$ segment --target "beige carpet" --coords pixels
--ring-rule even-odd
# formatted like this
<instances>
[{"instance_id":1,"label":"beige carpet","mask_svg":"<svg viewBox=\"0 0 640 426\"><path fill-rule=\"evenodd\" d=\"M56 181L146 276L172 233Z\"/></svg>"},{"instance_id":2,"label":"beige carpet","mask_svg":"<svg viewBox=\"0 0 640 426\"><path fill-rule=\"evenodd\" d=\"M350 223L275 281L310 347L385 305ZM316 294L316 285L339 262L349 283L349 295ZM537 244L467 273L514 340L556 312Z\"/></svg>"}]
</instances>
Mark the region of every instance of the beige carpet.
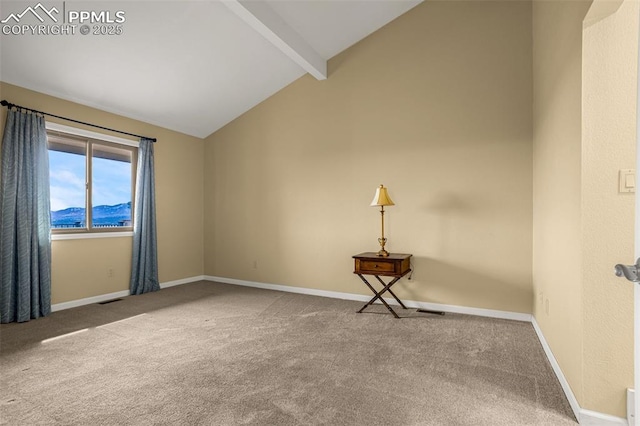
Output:
<instances>
[{"instance_id":1,"label":"beige carpet","mask_svg":"<svg viewBox=\"0 0 640 426\"><path fill-rule=\"evenodd\" d=\"M530 324L454 314L440 316L404 311L402 320L393 319L380 305L370 308L374 313L355 314L361 303L205 282L198 282L102 305L97 304L63 311L27 323L0 325L0 419L5 425L369 425L575 425L571 411Z\"/></svg>"}]
</instances>

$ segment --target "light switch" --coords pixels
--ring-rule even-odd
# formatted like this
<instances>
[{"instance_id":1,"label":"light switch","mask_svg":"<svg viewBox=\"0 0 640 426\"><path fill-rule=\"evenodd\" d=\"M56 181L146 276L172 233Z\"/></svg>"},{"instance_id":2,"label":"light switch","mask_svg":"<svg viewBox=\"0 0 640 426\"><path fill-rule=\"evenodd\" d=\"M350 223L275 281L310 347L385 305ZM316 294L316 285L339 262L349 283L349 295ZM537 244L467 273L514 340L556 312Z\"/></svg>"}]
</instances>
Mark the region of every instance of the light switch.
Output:
<instances>
[{"instance_id":1,"label":"light switch","mask_svg":"<svg viewBox=\"0 0 640 426\"><path fill-rule=\"evenodd\" d=\"M635 176L631 174L627 174L625 177L625 187L628 188L635 188Z\"/></svg>"},{"instance_id":2,"label":"light switch","mask_svg":"<svg viewBox=\"0 0 640 426\"><path fill-rule=\"evenodd\" d=\"M631 193L635 192L636 180L635 173L635 169L622 169L619 173L619 193Z\"/></svg>"}]
</instances>

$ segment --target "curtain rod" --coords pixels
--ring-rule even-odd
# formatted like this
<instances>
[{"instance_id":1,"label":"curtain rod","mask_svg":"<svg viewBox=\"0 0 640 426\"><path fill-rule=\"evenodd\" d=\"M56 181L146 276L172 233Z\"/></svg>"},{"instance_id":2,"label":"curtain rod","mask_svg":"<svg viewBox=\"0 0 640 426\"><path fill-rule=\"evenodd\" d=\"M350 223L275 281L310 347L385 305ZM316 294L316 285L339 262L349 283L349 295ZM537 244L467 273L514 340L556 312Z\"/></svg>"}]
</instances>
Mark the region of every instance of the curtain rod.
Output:
<instances>
[{"instance_id":1,"label":"curtain rod","mask_svg":"<svg viewBox=\"0 0 640 426\"><path fill-rule=\"evenodd\" d=\"M5 100L0 101L0 105L4 106L8 108L15 108L53 117L64 120L88 126L101 129L118 133L134 137L147 139L155 143L157 141L156 138L151 138L110 128L84 122L69 118L60 116L53 114L36 110L34 109L23 107L9 102Z\"/></svg>"}]
</instances>

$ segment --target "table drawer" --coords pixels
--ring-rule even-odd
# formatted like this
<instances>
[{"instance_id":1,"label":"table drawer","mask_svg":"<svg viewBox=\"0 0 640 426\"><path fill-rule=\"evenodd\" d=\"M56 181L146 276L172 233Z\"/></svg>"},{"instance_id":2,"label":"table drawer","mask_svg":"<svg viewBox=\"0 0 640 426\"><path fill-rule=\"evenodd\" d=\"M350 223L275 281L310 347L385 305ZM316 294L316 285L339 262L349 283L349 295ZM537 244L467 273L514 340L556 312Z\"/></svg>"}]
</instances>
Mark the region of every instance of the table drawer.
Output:
<instances>
[{"instance_id":1,"label":"table drawer","mask_svg":"<svg viewBox=\"0 0 640 426\"><path fill-rule=\"evenodd\" d=\"M361 259L357 268L362 273L395 273L395 267L394 262L369 260Z\"/></svg>"}]
</instances>

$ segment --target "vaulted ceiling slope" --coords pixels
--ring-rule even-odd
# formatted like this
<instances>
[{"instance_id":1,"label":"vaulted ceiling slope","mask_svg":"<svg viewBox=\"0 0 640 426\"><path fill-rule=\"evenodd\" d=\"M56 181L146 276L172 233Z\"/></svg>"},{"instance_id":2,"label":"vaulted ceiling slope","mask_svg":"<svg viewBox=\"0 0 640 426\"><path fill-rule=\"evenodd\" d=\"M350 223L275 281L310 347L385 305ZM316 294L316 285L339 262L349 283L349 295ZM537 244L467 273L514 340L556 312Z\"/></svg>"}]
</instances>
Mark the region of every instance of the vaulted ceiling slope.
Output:
<instances>
[{"instance_id":1,"label":"vaulted ceiling slope","mask_svg":"<svg viewBox=\"0 0 640 426\"><path fill-rule=\"evenodd\" d=\"M327 60L417 5L422 0L274 0L254 2L241 0L209 1L134 1L130 2L98 1L2 1L0 12L0 80L12 84L164 127L197 137L207 136L308 72L321 81Z\"/></svg>"}]
</instances>

